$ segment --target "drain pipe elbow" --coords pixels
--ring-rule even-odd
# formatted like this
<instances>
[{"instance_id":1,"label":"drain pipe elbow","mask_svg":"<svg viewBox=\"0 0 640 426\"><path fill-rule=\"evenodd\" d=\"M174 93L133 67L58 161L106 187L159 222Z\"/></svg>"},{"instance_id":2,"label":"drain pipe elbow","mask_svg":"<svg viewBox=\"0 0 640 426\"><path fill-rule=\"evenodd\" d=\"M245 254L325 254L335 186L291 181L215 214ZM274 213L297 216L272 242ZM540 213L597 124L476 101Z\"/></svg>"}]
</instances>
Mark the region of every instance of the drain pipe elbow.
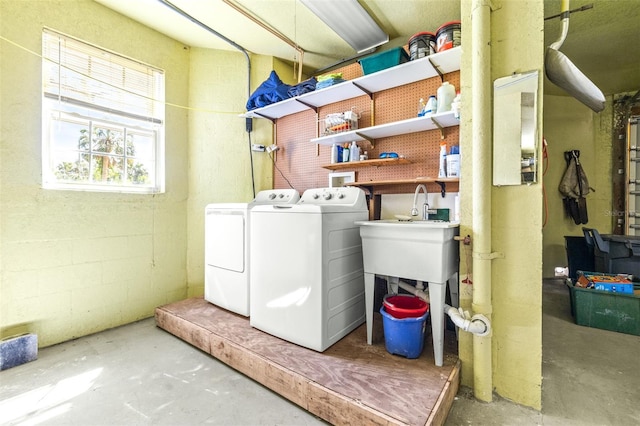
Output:
<instances>
[{"instance_id":1,"label":"drain pipe elbow","mask_svg":"<svg viewBox=\"0 0 640 426\"><path fill-rule=\"evenodd\" d=\"M445 312L456 326L464 331L466 331L478 336L486 336L490 334L491 330L490 320L481 314L477 314L471 317L469 316L468 312L464 312L462 308L458 309L445 304Z\"/></svg>"}]
</instances>

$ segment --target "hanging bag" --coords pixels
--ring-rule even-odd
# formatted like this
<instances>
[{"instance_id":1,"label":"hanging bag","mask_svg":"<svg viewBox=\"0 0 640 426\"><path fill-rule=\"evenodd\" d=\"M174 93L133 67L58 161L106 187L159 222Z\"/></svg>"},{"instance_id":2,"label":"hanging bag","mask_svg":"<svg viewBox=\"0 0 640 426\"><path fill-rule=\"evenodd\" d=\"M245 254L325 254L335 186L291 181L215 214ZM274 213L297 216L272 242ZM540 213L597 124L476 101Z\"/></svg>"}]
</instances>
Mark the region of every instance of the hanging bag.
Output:
<instances>
[{"instance_id":1,"label":"hanging bag","mask_svg":"<svg viewBox=\"0 0 640 426\"><path fill-rule=\"evenodd\" d=\"M580 163L579 158L580 153L579 150L565 151L565 159L567 163L567 168L560 183L558 188L560 193L564 196L563 203L566 215L572 218L576 225L588 223L588 213L585 195L594 190L589 185L587 177Z\"/></svg>"}]
</instances>

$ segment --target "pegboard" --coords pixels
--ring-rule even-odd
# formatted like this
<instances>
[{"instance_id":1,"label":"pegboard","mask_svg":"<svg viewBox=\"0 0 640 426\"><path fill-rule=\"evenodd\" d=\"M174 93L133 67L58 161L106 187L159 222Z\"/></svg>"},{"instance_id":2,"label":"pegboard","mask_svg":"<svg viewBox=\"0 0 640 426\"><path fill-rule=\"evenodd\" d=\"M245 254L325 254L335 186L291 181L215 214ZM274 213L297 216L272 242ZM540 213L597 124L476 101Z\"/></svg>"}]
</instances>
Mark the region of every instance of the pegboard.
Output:
<instances>
[{"instance_id":1,"label":"pegboard","mask_svg":"<svg viewBox=\"0 0 640 426\"><path fill-rule=\"evenodd\" d=\"M443 80L447 81L458 90L460 86L460 71L444 74L442 79L437 77L378 92L373 95L374 113L372 118L372 100L366 95L320 107L317 113L312 109L277 119L274 127L276 144L281 148L274 154L274 188L287 188L291 186L301 193L310 188L327 187L330 170L321 167L330 163L331 146L312 144L310 140L319 136L318 120L323 118L328 114L348 111L353 108L361 115L357 127L362 128L417 117L419 98L427 100L429 96L435 95ZM394 152L407 158L411 164L378 167L372 166L343 168L338 171L355 171L357 182L438 177L440 142L447 143L447 153L452 146L459 146L459 126L443 129L444 140L439 129L378 139L372 144L367 141L358 142L362 152L367 151L370 160L378 157L382 152ZM374 192L380 194L402 193L413 192L415 185L375 186ZM361 66L356 63L331 72L343 72L343 79L352 79L362 76ZM458 192L458 183L447 183L447 192ZM428 185L429 192L440 192L440 186L434 183Z\"/></svg>"}]
</instances>

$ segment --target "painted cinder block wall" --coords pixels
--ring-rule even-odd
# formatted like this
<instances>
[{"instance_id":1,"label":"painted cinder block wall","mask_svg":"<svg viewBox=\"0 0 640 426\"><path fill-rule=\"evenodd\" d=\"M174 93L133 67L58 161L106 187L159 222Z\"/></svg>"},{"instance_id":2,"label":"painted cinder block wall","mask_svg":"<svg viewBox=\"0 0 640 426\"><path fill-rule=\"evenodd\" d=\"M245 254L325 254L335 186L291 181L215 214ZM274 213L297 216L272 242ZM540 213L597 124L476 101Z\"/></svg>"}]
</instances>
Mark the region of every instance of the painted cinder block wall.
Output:
<instances>
[{"instance_id":1,"label":"painted cinder block wall","mask_svg":"<svg viewBox=\"0 0 640 426\"><path fill-rule=\"evenodd\" d=\"M539 184L529 185L491 187L491 251L504 255L492 261L491 286L492 319L491 364L492 389L502 397L537 409L541 409L542 323L542 177ZM537 70L543 74L543 2L539 0L524 1L485 2L484 6L493 6L490 16L491 81L518 72ZM471 131L471 108L464 100L467 93L471 93L471 37L473 25L471 0L462 0L461 16L463 29L461 82L463 101L461 128L461 235L473 235L472 188L473 167L489 167L474 163L472 155L475 138ZM460 331L459 354L462 364L461 384L474 388L474 368L484 368L474 365L472 335ZM460 284L461 305L472 312L473 285ZM538 101L538 133L542 135L542 81L540 79ZM461 275L472 268L467 266L467 257L461 248Z\"/></svg>"},{"instance_id":2,"label":"painted cinder block wall","mask_svg":"<svg viewBox=\"0 0 640 426\"><path fill-rule=\"evenodd\" d=\"M0 40L0 242L0 328L3 336L28 331L38 334L40 346L46 346L151 316L156 306L185 298L187 294L187 268L188 128L188 110L183 108L166 107L166 194L148 195L44 190L41 186L41 42L42 27L48 27L153 65L166 70L166 100L177 105L188 105L189 48L90 0L58 1L24 1L2 0L0 4L0 29L3 37L23 47Z\"/></svg>"},{"instance_id":3,"label":"painted cinder block wall","mask_svg":"<svg viewBox=\"0 0 640 426\"><path fill-rule=\"evenodd\" d=\"M249 95L247 59L241 51L225 51L197 48L192 48L190 61L189 102L191 109L189 119L189 187L188 210L188 296L201 296L204 292L204 214L206 205L212 203L230 203L250 202L254 197L254 188L256 193L273 187L272 164L267 152L251 152L249 138L246 130L245 119L238 116L246 111L245 106ZM255 90L269 75L274 68L285 83L293 84L290 78L293 74L289 66L274 58L251 54L251 91ZM250 142L267 146L273 142L273 127L268 120L254 119Z\"/></svg>"}]
</instances>

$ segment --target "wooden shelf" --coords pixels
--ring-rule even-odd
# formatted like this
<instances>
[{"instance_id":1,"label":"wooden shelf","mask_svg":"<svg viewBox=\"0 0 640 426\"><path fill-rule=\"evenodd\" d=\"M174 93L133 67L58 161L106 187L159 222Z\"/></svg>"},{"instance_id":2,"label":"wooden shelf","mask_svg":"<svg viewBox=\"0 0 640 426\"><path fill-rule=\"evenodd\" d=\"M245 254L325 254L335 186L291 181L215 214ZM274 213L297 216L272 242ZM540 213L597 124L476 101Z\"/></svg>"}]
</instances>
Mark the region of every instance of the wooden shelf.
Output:
<instances>
[{"instance_id":1,"label":"wooden shelf","mask_svg":"<svg viewBox=\"0 0 640 426\"><path fill-rule=\"evenodd\" d=\"M414 184L435 183L439 182L446 183L458 183L460 178L440 178L420 177L412 179L388 180L373 181L363 182L355 182L345 183L345 186L355 186L359 187L364 186L386 186L408 184Z\"/></svg>"},{"instance_id":2,"label":"wooden shelf","mask_svg":"<svg viewBox=\"0 0 640 426\"><path fill-rule=\"evenodd\" d=\"M405 158L387 158L383 159L375 159L359 161L354 161L342 163L337 163L325 165L321 166L327 169L334 170L350 168L354 168L374 166L387 166L405 164L409 164L412 162Z\"/></svg>"},{"instance_id":3,"label":"wooden shelf","mask_svg":"<svg viewBox=\"0 0 640 426\"><path fill-rule=\"evenodd\" d=\"M440 185L441 189L441 194L444 199L445 196L447 183L458 183L460 178L441 178L419 177L412 179L388 180L361 182L352 182L343 184L346 186L352 186L370 188L372 193L374 187L399 185L414 184L421 184L436 183Z\"/></svg>"},{"instance_id":4,"label":"wooden shelf","mask_svg":"<svg viewBox=\"0 0 640 426\"><path fill-rule=\"evenodd\" d=\"M322 137L311 139L310 142L322 145L327 145L340 144L353 141L362 141L366 140L371 142L375 139L405 134L440 129L443 133L445 128L459 125L459 119L455 118L452 110L447 112L421 117L416 117L400 121L378 125Z\"/></svg>"},{"instance_id":5,"label":"wooden shelf","mask_svg":"<svg viewBox=\"0 0 640 426\"><path fill-rule=\"evenodd\" d=\"M340 101L366 95L372 96L373 93L385 90L460 70L461 47L456 47L451 49L367 75L332 86L291 98L260 108L255 109L240 115L246 118L266 118L273 121L279 118L309 109L317 110L319 107Z\"/></svg>"}]
</instances>

